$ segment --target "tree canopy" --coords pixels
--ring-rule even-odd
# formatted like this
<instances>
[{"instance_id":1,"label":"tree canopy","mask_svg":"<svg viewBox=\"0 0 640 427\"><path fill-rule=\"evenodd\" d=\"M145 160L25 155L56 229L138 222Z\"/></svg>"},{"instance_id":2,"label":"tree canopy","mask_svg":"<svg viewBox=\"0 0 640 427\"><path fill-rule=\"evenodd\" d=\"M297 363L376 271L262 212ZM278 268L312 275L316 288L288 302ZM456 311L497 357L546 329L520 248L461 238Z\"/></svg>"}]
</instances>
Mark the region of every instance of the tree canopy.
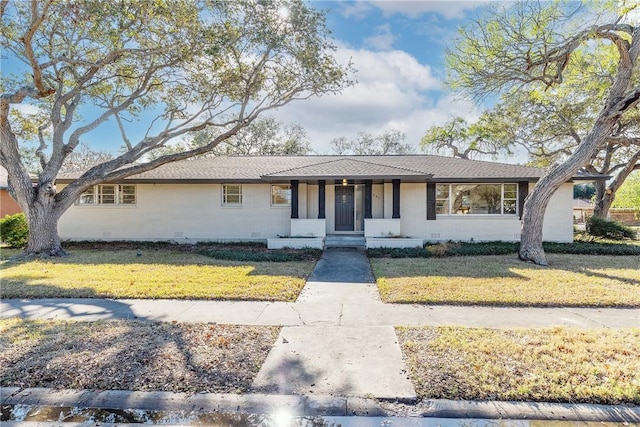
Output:
<instances>
[{"instance_id":1,"label":"tree canopy","mask_svg":"<svg viewBox=\"0 0 640 427\"><path fill-rule=\"evenodd\" d=\"M640 51L640 28L627 17L636 4L602 3L530 2L522 1L514 4L493 4L489 11L461 30L458 38L448 51L449 82L452 87L478 99L498 95L504 101L491 121L505 125L500 134L534 138L539 130L539 143L534 150L543 149L547 155L557 151L557 161L539 181L525 202L523 214L520 259L546 264L542 243L542 222L547 205L554 192L580 169L588 165L624 127L626 115L636 114L640 93L637 62ZM611 57L608 61L590 61L595 54L598 58ZM597 76L595 81L586 80L585 73ZM555 126L554 121L567 121L562 127ZM567 151L564 143L572 139L571 148ZM514 124L514 132L503 133Z\"/></svg>"},{"instance_id":2,"label":"tree canopy","mask_svg":"<svg viewBox=\"0 0 640 427\"><path fill-rule=\"evenodd\" d=\"M332 150L334 154L343 155L347 154L362 155L379 155L402 154L410 154L414 152L414 147L409 144L404 142L406 139L406 134L396 129L387 129L376 135L365 132L359 132L355 138L349 139L345 137L340 137L336 138L331 141Z\"/></svg>"},{"instance_id":3,"label":"tree canopy","mask_svg":"<svg viewBox=\"0 0 640 427\"><path fill-rule=\"evenodd\" d=\"M210 151L196 157L226 156L275 155L305 155L312 152L311 145L305 129L298 124L286 125L276 120L272 117L260 117L215 147ZM166 146L162 149L157 150L151 155L156 157L172 153L184 151L206 145L217 136L215 130L205 129L188 136L188 140Z\"/></svg>"},{"instance_id":4,"label":"tree canopy","mask_svg":"<svg viewBox=\"0 0 640 427\"><path fill-rule=\"evenodd\" d=\"M266 2L239 0L231 2L213 1L170 0L161 2L81 0L70 2L54 0L8 1L0 2L0 45L7 60L23 66L19 73L3 79L0 101L0 164L8 170L9 189L27 215L31 229L27 252L57 254L62 252L57 231L57 220L86 188L106 180L117 180L175 161L206 153L250 124L263 113L293 101L338 92L351 83L351 65L337 63L333 55L335 50L324 22L324 14L309 7L300 0L277 0ZM104 126L112 126L119 135L107 134L123 148L115 157L92 167L59 191L55 188L55 180L65 161L83 141L92 141ZM155 157L149 155L179 137L207 129L215 129L215 138L200 146ZM36 185L32 185L19 149L34 140L37 146L35 153L41 166Z\"/></svg>"},{"instance_id":5,"label":"tree canopy","mask_svg":"<svg viewBox=\"0 0 640 427\"><path fill-rule=\"evenodd\" d=\"M618 191L614 202L613 203L613 207L618 208L629 208L637 210L640 210L640 171L636 171L631 174Z\"/></svg>"}]
</instances>

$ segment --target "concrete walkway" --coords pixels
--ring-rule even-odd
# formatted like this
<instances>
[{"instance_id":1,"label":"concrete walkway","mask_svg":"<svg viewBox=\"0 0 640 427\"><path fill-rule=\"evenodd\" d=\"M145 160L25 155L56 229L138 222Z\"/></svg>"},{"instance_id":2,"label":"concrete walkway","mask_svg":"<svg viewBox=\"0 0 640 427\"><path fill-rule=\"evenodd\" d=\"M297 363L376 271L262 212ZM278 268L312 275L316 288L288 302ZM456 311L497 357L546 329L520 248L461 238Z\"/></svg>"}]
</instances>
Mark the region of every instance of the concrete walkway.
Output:
<instances>
[{"instance_id":1,"label":"concrete walkway","mask_svg":"<svg viewBox=\"0 0 640 427\"><path fill-rule=\"evenodd\" d=\"M368 260L362 251L335 248L325 251L295 303L158 300L51 299L33 300L0 300L0 318L17 317L91 321L101 319L140 319L157 321L206 322L234 324L283 326L279 337L254 382L254 389L262 393L372 397L391 400L410 401L415 400L415 392L409 379L393 327L399 325L453 325L494 328L567 326L585 328L599 328L640 327L640 309L538 308L437 306L386 304L381 302Z\"/></svg>"},{"instance_id":2,"label":"concrete walkway","mask_svg":"<svg viewBox=\"0 0 640 427\"><path fill-rule=\"evenodd\" d=\"M204 323L292 326L421 326L435 326L450 325L497 328L562 326L592 329L605 328L640 327L640 309L590 308L522 308L500 307L431 306L396 304L384 304L380 302L358 300L351 284L325 283L322 290L316 284L308 283L298 301L293 303L165 300L53 299L40 299L28 300L6 299L0 300L0 318L20 317L38 319L70 319L82 321L90 321L110 319L137 319L155 321L170 321ZM314 302L303 299L310 293L318 293L317 298L325 302ZM345 301L331 300L334 294L342 295ZM356 290L370 293L374 287L365 287Z\"/></svg>"}]
</instances>

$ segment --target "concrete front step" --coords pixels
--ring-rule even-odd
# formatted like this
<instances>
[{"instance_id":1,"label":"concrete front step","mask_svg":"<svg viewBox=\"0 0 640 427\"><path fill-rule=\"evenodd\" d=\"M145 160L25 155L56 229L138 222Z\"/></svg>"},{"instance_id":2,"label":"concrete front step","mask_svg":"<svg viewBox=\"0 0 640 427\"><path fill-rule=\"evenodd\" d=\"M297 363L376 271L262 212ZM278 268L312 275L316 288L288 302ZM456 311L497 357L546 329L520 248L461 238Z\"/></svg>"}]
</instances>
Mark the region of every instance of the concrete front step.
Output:
<instances>
[{"instance_id":1,"label":"concrete front step","mask_svg":"<svg viewBox=\"0 0 640 427\"><path fill-rule=\"evenodd\" d=\"M358 235L327 235L325 238L325 248L340 247L348 247L364 249L366 240L365 240L364 236Z\"/></svg>"}]
</instances>

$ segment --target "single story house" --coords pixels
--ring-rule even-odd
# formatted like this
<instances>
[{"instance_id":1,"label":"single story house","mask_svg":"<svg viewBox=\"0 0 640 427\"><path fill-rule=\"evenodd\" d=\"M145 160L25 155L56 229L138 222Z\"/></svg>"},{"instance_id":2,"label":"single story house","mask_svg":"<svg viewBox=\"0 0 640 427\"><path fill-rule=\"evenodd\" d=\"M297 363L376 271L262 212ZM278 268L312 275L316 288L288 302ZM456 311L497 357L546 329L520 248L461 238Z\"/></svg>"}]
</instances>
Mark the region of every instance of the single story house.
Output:
<instances>
[{"instance_id":1,"label":"single story house","mask_svg":"<svg viewBox=\"0 0 640 427\"><path fill-rule=\"evenodd\" d=\"M66 240L165 240L181 242L247 240L268 241L270 247L293 246L321 246L325 236L342 234L364 236L368 246L410 246L428 241L518 241L520 237L520 219L525 197L543 173L543 169L509 164L427 155L351 156L313 155L309 156L283 156L217 157L179 161L120 181L101 184L88 189L62 217L59 223L60 237ZM573 241L572 182L566 182L550 200L544 222L544 240L567 242ZM61 176L56 183L59 189L71 180L72 176Z\"/></svg>"}]
</instances>

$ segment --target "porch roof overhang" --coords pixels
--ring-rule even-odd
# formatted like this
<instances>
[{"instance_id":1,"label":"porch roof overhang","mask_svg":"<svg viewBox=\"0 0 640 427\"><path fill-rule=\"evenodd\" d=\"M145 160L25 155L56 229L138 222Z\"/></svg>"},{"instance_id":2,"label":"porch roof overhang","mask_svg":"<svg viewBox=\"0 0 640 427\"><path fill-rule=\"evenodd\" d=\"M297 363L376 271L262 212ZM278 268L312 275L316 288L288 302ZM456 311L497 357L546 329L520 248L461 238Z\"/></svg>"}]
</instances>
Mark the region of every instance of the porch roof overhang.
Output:
<instances>
[{"instance_id":1,"label":"porch roof overhang","mask_svg":"<svg viewBox=\"0 0 640 427\"><path fill-rule=\"evenodd\" d=\"M390 181L394 179L400 179L406 182L424 182L434 175L403 167L386 165L370 162L360 159L341 158L318 163L267 174L261 176L261 180L270 182L288 180L297 180L305 182L315 182L320 180L333 181L340 181L345 179L349 181L355 181L372 180L378 182L383 181Z\"/></svg>"}]
</instances>

